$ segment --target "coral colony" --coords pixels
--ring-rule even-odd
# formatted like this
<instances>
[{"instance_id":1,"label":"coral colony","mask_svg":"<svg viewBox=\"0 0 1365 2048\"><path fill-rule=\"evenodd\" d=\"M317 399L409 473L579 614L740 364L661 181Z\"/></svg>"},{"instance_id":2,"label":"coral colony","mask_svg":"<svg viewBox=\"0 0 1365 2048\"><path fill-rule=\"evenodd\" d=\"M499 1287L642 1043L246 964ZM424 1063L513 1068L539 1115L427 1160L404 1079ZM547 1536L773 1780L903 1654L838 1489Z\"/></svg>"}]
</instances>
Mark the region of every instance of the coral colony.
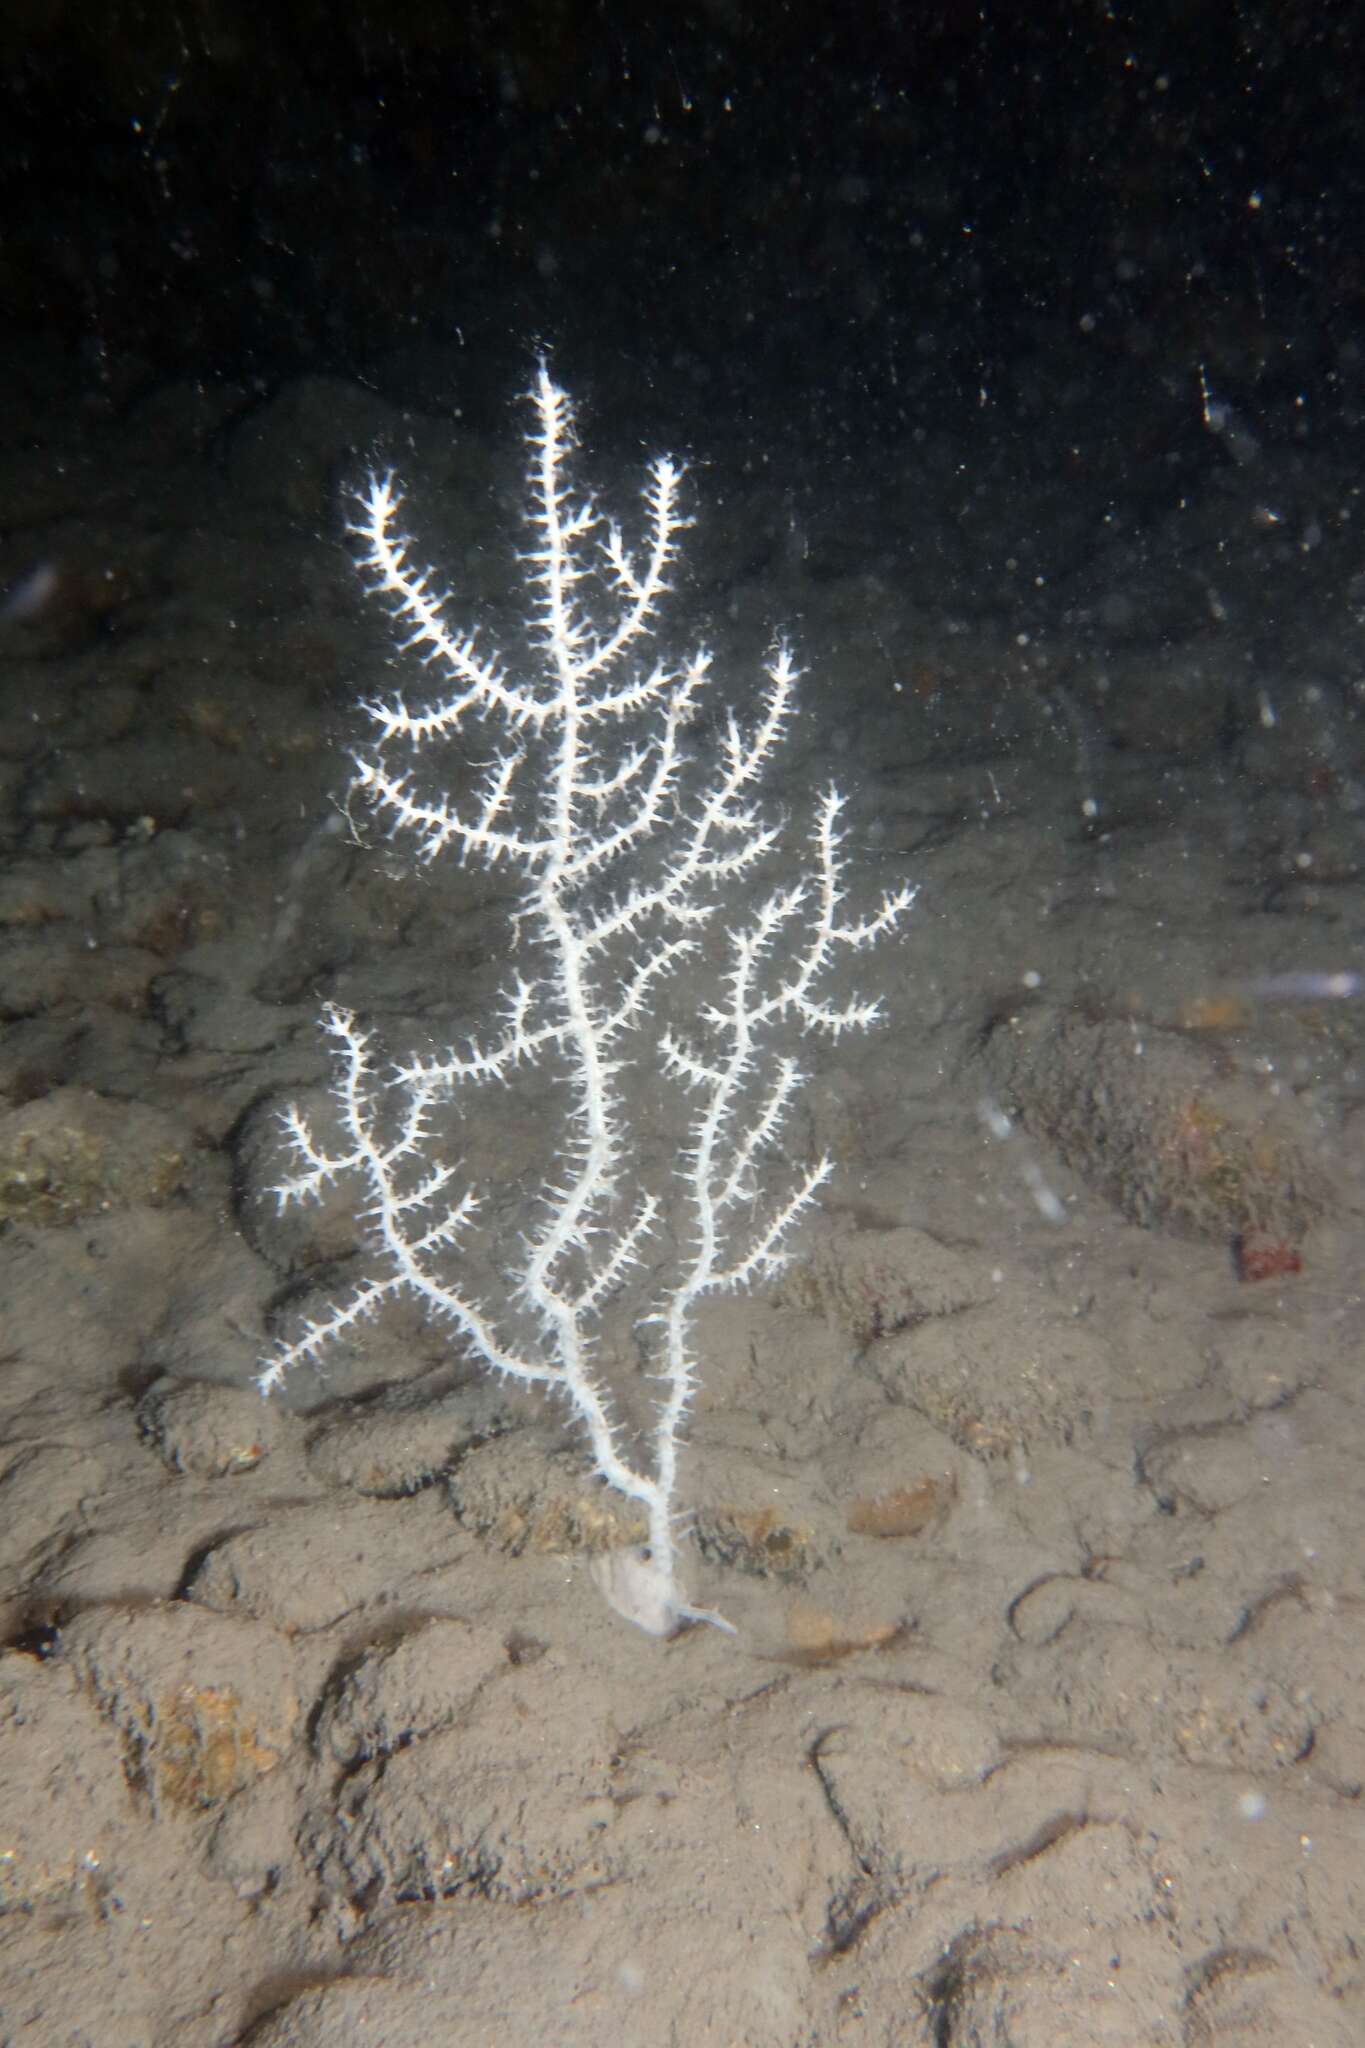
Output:
<instances>
[{"instance_id":1,"label":"coral colony","mask_svg":"<svg viewBox=\"0 0 1365 2048\"><path fill-rule=\"evenodd\" d=\"M632 551L617 525L570 491L573 409L542 363L531 391L523 669L511 667L447 623L446 600L412 564L392 478L371 477L352 524L364 573L441 689L438 701L414 706L403 693L365 705L373 730L351 790L423 864L444 856L517 870L524 884L515 942L535 970L511 975L498 1019L481 1041L383 1070L351 1013L327 1007L341 1148L330 1150L295 1108L284 1117L297 1171L274 1191L281 1206L317 1197L341 1175L358 1182L375 1273L266 1361L258 1384L268 1393L297 1362L317 1360L396 1294L413 1294L488 1372L563 1395L586 1430L596 1474L646 1512L648 1544L599 1559L598 1580L617 1611L659 1637L709 1615L686 1604L677 1578L678 1466L683 1425L699 1377L692 1327L702 1297L749 1288L780 1268L793 1227L832 1168L825 1158L769 1192L759 1174L803 1084L800 1069L774 1041L793 1026L837 1036L875 1021L876 1001L829 1001L821 989L842 953L866 948L897 924L914 892L902 887L862 922L842 917L841 797L832 789L820 798L803 873L746 903L741 882L774 854L779 837L751 796L792 715L796 670L785 648L772 654L753 724L743 728L731 712L705 740L695 735L709 683L706 652L674 668L654 659L655 617L683 527L677 466L657 460L643 489L644 543ZM534 1068L551 1070L565 1094L554 1169L528 1214L500 1308L474 1298L453 1256L480 1219L433 1133L433 1109L458 1091ZM612 1407L599 1356L604 1311L646 1259L666 1277L637 1323L660 1393L645 1444L637 1451ZM676 1084L692 1108L670 1213L647 1187L621 1077L639 1068ZM687 1035L660 1021L666 990L709 937L726 957L712 1000L697 999ZM459 800L420 773L455 738L486 758L473 794Z\"/></svg>"}]
</instances>

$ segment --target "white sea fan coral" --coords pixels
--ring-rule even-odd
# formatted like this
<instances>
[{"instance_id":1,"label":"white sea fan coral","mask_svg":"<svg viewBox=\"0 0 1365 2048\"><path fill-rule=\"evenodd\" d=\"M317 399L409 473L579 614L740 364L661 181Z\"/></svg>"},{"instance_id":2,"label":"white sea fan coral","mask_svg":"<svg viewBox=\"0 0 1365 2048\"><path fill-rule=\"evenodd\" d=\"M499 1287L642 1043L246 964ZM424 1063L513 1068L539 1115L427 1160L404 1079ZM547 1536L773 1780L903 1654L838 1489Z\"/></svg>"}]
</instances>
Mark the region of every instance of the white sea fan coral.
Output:
<instances>
[{"instance_id":1,"label":"white sea fan coral","mask_svg":"<svg viewBox=\"0 0 1365 2048\"><path fill-rule=\"evenodd\" d=\"M639 551L569 484L572 408L542 363L533 386L528 491L534 545L525 557L527 672L515 671L447 623L447 601L412 564L392 478L374 476L356 504L362 568L441 692L415 709L403 692L365 705L373 730L352 790L422 863L447 854L521 874L518 947L536 966L509 981L498 1020L483 1041L382 1071L353 1015L332 1006L323 1015L336 1052L335 1096L344 1144L329 1151L297 1110L285 1118L297 1170L275 1190L281 1205L316 1197L341 1175L355 1178L375 1259L372 1275L263 1364L263 1392L406 1290L488 1370L565 1396L585 1426L597 1474L646 1511L648 1545L605 1561L598 1578L618 1610L659 1636L700 1618L679 1590L676 1531L679 1448L698 1373L691 1332L703 1296L751 1287L780 1266L792 1228L831 1169L822 1158L763 1204L756 1167L788 1117L803 1075L777 1042L793 1025L834 1036L872 1024L876 1001L830 1002L822 991L841 954L869 947L900 920L914 892L900 887L863 921L843 916L839 793L819 799L804 872L750 904L739 886L778 846L753 794L792 714L796 669L785 647L773 654L753 724L725 717L710 767L688 762L685 741L710 684L705 651L675 667L654 658L655 617L683 527L677 466L657 460L643 491L647 530ZM478 1225L478 1202L438 1151L431 1112L455 1091L534 1067L553 1069L568 1091L555 1171L532 1206L501 1310L478 1301L460 1277L459 1246ZM619 1077L626 1060L651 1062L691 1098L689 1138L679 1167L686 1222L664 1291L639 1318L662 1395L638 1455L614 1413L596 1353L603 1311L661 1233L661 1203L646 1189ZM662 994L710 927L724 933L729 958L716 999L698 1002L688 1036L657 1023ZM423 773L444 744L475 729L496 744L472 798L458 801Z\"/></svg>"}]
</instances>

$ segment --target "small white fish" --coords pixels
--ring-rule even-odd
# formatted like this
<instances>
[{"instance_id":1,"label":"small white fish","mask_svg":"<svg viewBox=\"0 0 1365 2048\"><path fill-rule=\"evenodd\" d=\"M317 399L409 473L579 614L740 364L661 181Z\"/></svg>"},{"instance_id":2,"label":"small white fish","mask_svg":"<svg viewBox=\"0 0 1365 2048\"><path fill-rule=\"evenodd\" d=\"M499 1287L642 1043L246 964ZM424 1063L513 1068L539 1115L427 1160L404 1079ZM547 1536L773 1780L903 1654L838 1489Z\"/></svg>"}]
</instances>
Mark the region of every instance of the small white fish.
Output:
<instances>
[{"instance_id":1,"label":"small white fish","mask_svg":"<svg viewBox=\"0 0 1365 2048\"><path fill-rule=\"evenodd\" d=\"M1353 998L1365 992L1365 975L1343 970L1332 972L1292 972L1264 977L1251 984L1252 993L1260 998L1273 1001L1299 1001L1312 1002Z\"/></svg>"}]
</instances>

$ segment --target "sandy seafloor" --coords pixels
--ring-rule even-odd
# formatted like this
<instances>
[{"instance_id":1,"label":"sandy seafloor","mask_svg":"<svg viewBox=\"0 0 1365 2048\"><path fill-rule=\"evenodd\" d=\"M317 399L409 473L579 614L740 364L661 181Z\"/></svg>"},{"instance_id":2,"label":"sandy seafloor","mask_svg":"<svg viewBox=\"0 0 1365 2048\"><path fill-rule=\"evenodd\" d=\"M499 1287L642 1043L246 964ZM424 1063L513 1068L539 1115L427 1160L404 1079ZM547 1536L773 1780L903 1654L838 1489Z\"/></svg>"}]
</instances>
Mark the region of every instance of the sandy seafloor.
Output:
<instances>
[{"instance_id":1,"label":"sandy seafloor","mask_svg":"<svg viewBox=\"0 0 1365 2048\"><path fill-rule=\"evenodd\" d=\"M508 879L409 864L343 815L353 700L393 684L386 632L345 559L338 481L374 438L400 453L423 546L481 616L509 597L518 450L318 380L254 406L233 390L170 388L117 421L54 420L4 463L3 641L0 1116L0 1520L6 1648L0 1674L0 2039L16 2048L534 2043L819 2048L842 2044L1345 2046L1365 2038L1365 1414L1361 1386L1362 754L1348 481L1309 453L1224 472L1139 554L1077 537L1049 634L933 596L910 479L866 548L834 496L804 533L777 478L710 509L702 471L678 630L713 638L719 691L744 707L771 622L788 622L810 673L772 788L793 844L830 764L848 795L854 899L912 879L921 892L903 934L858 965L886 1018L868 1037L804 1049L808 1077L773 1179L828 1148L837 1172L778 1286L710 1309L683 1477L692 1594L735 1624L652 1641L605 1607L584 1559L604 1520L567 1417L482 1383L445 1336L397 1314L267 1408L251 1384L271 1335L347 1281L357 1242L347 1199L277 1218L278 1108L321 1099L320 1002L349 1003L394 1052L444 1045L489 1017L507 967ZM465 1104L454 1146L503 1228L514 1230L554 1098L518 1083ZM642 1070L625 1082L653 1169L672 1170L682 1115ZM627 1319L606 1349L627 1414L648 1396ZM1333 547L1340 578L1284 586Z\"/></svg>"}]
</instances>

